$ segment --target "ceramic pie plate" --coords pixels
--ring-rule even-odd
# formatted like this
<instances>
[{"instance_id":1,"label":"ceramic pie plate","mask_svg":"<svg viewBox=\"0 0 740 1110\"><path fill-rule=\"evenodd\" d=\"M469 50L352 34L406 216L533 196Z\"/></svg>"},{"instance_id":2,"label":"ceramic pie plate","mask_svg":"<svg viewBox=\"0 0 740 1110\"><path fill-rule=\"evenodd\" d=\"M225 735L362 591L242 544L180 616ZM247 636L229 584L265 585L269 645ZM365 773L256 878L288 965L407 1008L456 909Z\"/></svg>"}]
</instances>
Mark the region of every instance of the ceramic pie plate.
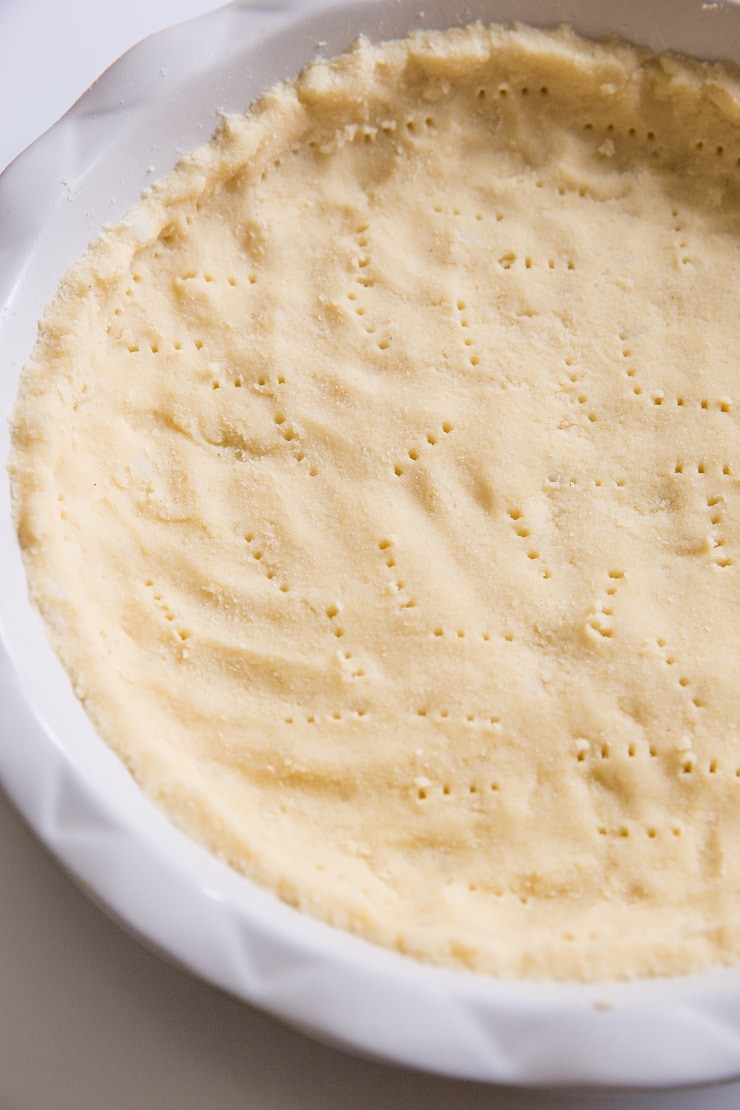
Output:
<instances>
[{"instance_id":1,"label":"ceramic pie plate","mask_svg":"<svg viewBox=\"0 0 740 1110\"><path fill-rule=\"evenodd\" d=\"M180 833L144 798L124 767L99 739L78 702L28 600L18 544L11 524L8 478L3 468L0 493L0 782L41 840L94 900L138 937L198 976L324 1040L365 1055L452 1076L509 1084L606 1087L685 1085L740 1077L740 966L683 978L618 984L539 984L508 982L431 968L310 919L245 880ZM350 4L327 0L239 2L145 40L116 63L55 126L17 159L0 178L0 458L9 454L8 425L21 368L33 345L37 321L64 271L102 226L120 217L152 179L167 172L183 152L209 139L221 109L241 111L267 86L293 75L315 55L329 56L347 47L361 32L377 42L422 27L443 27L478 19L568 25L591 37L615 34L651 47L740 62L740 5L689 0L615 0L599 6L591 0L424 0L387 0Z\"/></svg>"}]
</instances>

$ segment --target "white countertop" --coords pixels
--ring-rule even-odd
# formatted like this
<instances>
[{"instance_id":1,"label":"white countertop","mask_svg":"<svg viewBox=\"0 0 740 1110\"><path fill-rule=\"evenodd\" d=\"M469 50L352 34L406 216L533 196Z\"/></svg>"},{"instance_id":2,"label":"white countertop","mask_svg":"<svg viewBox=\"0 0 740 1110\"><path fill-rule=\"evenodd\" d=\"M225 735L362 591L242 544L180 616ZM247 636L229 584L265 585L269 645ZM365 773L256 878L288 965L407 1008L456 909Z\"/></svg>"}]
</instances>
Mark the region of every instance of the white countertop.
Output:
<instances>
[{"instance_id":1,"label":"white countertop","mask_svg":"<svg viewBox=\"0 0 740 1110\"><path fill-rule=\"evenodd\" d=\"M579 1105L599 1110L735 1110L740 1104L740 1084L693 1091L569 1096L511 1091L435 1078L355 1059L315 1043L165 963L118 929L66 879L0 794L0 1110L224 1110L247 1106L252 1110L326 1110L403 1108L407 1110L482 1110L493 1105L502 1110L556 1110ZM59 117L109 64L140 38L173 22L217 8L213 0L131 0L115 6L92 0L4 0L0 5L0 102L5 106L0 127L0 169Z\"/></svg>"}]
</instances>

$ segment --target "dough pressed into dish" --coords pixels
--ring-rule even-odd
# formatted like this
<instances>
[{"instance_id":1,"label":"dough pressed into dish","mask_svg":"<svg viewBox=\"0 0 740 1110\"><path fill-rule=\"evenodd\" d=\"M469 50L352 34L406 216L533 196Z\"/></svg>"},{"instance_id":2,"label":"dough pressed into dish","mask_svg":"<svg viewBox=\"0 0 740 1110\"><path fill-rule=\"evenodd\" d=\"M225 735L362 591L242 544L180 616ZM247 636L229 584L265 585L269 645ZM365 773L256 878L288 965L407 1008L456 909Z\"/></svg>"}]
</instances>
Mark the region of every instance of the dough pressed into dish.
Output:
<instances>
[{"instance_id":1,"label":"dough pressed into dish","mask_svg":"<svg viewBox=\"0 0 740 1110\"><path fill-rule=\"evenodd\" d=\"M33 599L99 733L177 824L239 870L307 912L426 961L508 977L578 979L674 974L740 959L740 455L738 438L740 85L736 71L556 32L479 25L372 46L365 42L264 95L245 117L226 117L211 144L186 158L69 271L43 319L14 412L11 469L16 519Z\"/></svg>"}]
</instances>

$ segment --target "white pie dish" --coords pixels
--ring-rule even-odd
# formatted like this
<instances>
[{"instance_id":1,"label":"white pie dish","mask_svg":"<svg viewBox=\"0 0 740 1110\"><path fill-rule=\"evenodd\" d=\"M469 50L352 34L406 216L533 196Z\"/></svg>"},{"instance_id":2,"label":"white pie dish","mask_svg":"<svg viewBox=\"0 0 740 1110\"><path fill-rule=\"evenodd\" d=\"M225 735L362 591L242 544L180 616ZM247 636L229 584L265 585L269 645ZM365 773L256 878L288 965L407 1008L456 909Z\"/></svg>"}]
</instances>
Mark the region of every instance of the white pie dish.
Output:
<instances>
[{"instance_id":1,"label":"white pie dish","mask_svg":"<svg viewBox=\"0 0 740 1110\"><path fill-rule=\"evenodd\" d=\"M501 983L430 969L304 918L234 874L175 831L140 794L121 765L94 734L26 599L20 556L10 523L6 477L0 492L0 556L4 573L0 593L0 779L40 837L96 898L135 932L201 976L321 1036L354 1049L442 1073L519 1084L655 1085L715 1080L740 1075L740 968L668 982L588 986L550 986ZM3 415L10 413L20 366L32 346L36 321L64 269L102 224L121 214L150 180L149 165L162 175L181 151L206 139L216 121L215 107L243 108L260 89L298 70L323 40L323 53L335 53L363 31L373 38L396 36L415 26L441 26L474 18L518 18L548 25L566 20L586 34L616 32L656 48L671 47L711 56L740 55L740 8L684 2L592 10L588 4L429 4L422 19L416 5L391 2L346 6L333 3L302 3L269 10L236 5L147 41L114 66L59 124L15 163L0 182L0 301L8 303L0 320L0 347L6 369L0 379Z\"/></svg>"}]
</instances>

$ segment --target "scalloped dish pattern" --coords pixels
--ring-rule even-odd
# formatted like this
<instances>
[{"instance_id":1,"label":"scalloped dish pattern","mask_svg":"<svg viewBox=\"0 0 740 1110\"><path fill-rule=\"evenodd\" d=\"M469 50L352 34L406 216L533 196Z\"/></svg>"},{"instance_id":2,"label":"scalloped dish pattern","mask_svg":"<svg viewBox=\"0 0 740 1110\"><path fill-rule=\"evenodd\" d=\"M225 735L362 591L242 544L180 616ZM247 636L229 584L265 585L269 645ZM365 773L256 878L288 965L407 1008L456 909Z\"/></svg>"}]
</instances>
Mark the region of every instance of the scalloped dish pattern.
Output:
<instances>
[{"instance_id":1,"label":"scalloped dish pattern","mask_svg":"<svg viewBox=\"0 0 740 1110\"><path fill-rule=\"evenodd\" d=\"M373 941L433 963L514 978L589 980L683 973L740 959L740 467L736 387L740 326L740 83L737 70L556 32L480 25L355 48L266 93L244 117L226 117L210 145L185 158L68 272L46 314L14 408L11 466L15 516L33 600L93 722L149 795L182 829L291 904Z\"/></svg>"}]
</instances>

